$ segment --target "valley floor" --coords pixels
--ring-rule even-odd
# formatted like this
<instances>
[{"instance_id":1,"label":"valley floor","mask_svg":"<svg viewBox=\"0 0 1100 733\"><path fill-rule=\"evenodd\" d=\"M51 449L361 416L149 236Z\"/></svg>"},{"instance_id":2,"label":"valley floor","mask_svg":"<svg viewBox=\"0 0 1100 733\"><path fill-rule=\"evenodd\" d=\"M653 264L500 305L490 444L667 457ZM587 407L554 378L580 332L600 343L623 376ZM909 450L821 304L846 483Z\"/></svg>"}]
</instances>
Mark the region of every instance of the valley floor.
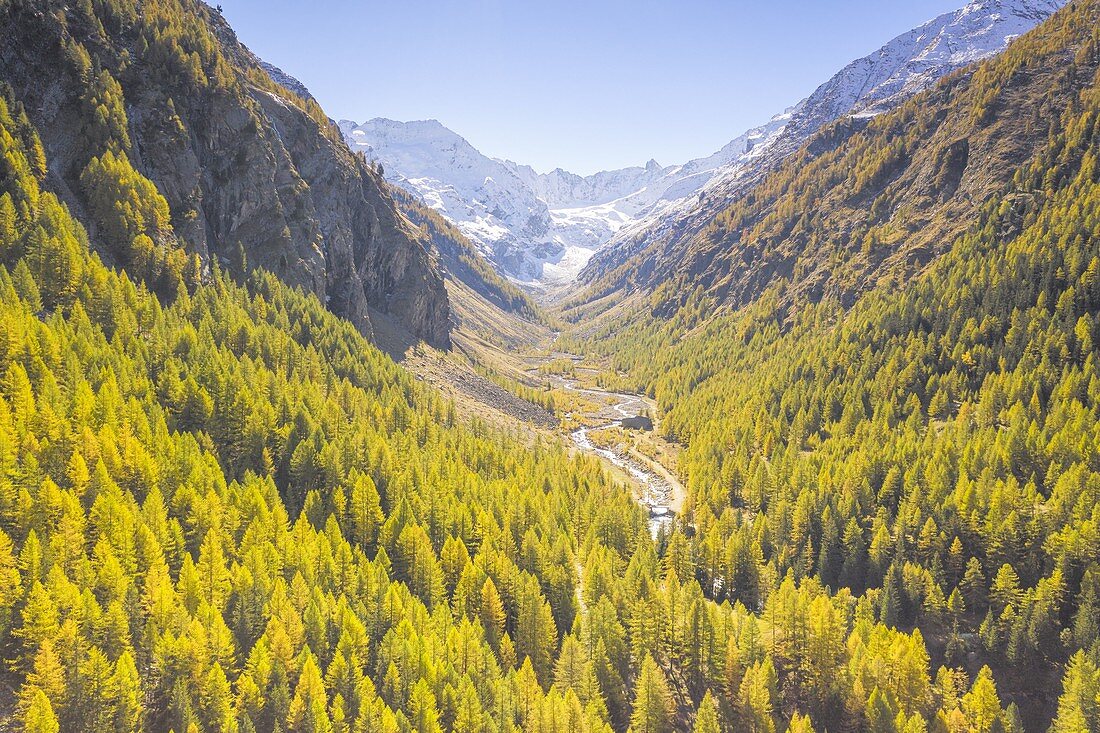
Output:
<instances>
[{"instance_id":1,"label":"valley floor","mask_svg":"<svg viewBox=\"0 0 1100 733\"><path fill-rule=\"evenodd\" d=\"M656 403L642 395L609 391L598 386L597 381L600 369L582 366L583 358L575 355L555 353L537 360L539 365L526 370L531 379L545 378L556 388L588 398L576 403L576 407L562 414L561 419L575 445L581 450L596 456L625 472L631 478L637 498L649 512L651 529L655 532L662 526L667 526L675 515L681 513L686 496L685 488L670 468L676 452L675 447L663 440L655 430L627 430L620 425L623 419L642 415L653 416L657 413ZM540 367L564 360L573 365L573 376L540 373ZM669 461L669 467L661 461Z\"/></svg>"},{"instance_id":2,"label":"valley floor","mask_svg":"<svg viewBox=\"0 0 1100 733\"><path fill-rule=\"evenodd\" d=\"M506 345L460 328L455 337L457 349L448 354L417 343L394 355L420 380L431 384L452 398L460 415L567 441L570 447L598 458L615 479L630 486L635 497L649 513L651 530L655 533L683 511L687 491L675 472L680 446L660 436L656 402L644 395L618 392L600 387L599 380L606 370L585 361L584 357L553 351L555 335L547 329L532 328L526 341L511 339ZM624 430L621 419L641 415L654 418L654 430Z\"/></svg>"}]
</instances>

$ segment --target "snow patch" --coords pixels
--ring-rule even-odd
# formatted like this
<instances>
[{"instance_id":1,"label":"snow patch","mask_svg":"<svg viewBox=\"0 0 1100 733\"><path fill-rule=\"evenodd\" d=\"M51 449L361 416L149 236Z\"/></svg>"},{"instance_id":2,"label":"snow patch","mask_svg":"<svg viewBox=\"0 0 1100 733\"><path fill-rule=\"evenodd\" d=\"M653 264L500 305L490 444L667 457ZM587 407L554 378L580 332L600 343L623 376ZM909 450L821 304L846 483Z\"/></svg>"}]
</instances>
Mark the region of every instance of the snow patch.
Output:
<instances>
[{"instance_id":1,"label":"snow patch","mask_svg":"<svg viewBox=\"0 0 1100 733\"><path fill-rule=\"evenodd\" d=\"M537 288L571 283L594 256L606 249L609 257L648 237L701 204L706 197L716 197L747 172L785 155L826 125L844 116L871 117L890 109L958 68L1001 52L1010 41L1035 26L1065 4L1066 0L975 0L956 12L946 13L890 41L879 50L846 66L806 99L734 139L714 154L679 165L663 166L651 159L644 165L582 176L560 169L540 174L529 166L488 157L436 120L401 122L378 118L359 124L346 120L338 123L350 147L383 164L385 178L409 190L456 225L504 275L518 283Z\"/></svg>"}]
</instances>

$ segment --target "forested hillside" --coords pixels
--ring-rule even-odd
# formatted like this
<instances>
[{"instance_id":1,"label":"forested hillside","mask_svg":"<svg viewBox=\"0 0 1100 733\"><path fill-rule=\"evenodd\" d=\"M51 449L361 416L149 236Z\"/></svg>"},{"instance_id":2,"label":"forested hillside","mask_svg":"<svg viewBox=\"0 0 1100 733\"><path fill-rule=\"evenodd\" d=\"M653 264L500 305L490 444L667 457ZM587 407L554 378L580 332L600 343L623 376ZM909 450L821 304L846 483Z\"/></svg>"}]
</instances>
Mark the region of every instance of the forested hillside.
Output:
<instances>
[{"instance_id":1,"label":"forested hillside","mask_svg":"<svg viewBox=\"0 0 1100 733\"><path fill-rule=\"evenodd\" d=\"M1013 183L1013 172L1043 149L1051 126L1092 80L1096 65L1088 58L1075 58L1077 44L1053 29L1076 22L1087 35L1087 15L1072 10L1057 17L1044 29L1016 42L990 63L966 67L887 115L841 117L769 170L750 172L734 180L732 192L719 187L707 192L694 212L657 233L625 260L606 257L585 276L591 280L572 300L579 304L612 293L642 292L649 297L649 308L659 317L669 317L700 287L714 303L731 309L750 304L775 283L785 282L780 301L791 308L830 297L848 306L882 281L904 282L941 255L972 221L977 208L991 196L1003 194Z\"/></svg>"},{"instance_id":2,"label":"forested hillside","mask_svg":"<svg viewBox=\"0 0 1100 733\"><path fill-rule=\"evenodd\" d=\"M690 510L671 532L652 539L643 509L597 463L546 438L457 419L453 406L395 364L305 282L280 279L279 260L199 258L137 137L115 81L95 67L83 160L34 123L47 100L0 92L0 730L65 731L580 732L1041 731L1098 733L1100 716L1100 377L1095 344L1100 335L1099 3L1076 3L1026 42L1066 49L1079 94L1050 120L1040 152L1016 172L1010 189L980 205L973 226L909 286L876 290L847 310L830 297L792 313L777 282L746 310L712 319L713 303L701 290L668 322L647 320L587 345L616 351L620 366L658 395L667 432L685 442ZM74 8L0 0L0 19L56 31L0 49L3 59L67 50L72 27L121 55L120 37L198 65L211 85L227 67L201 49L208 9L177 2L78 2ZM151 95L188 69L148 64L142 75L119 74ZM385 258L359 263L387 283ZM285 98L290 107L312 120L320 110Z\"/></svg>"},{"instance_id":3,"label":"forested hillside","mask_svg":"<svg viewBox=\"0 0 1100 733\"><path fill-rule=\"evenodd\" d=\"M1025 127L1041 137L1030 160L983 183L1002 190L955 212L953 223L932 217L914 228L830 239L839 232L859 230L884 197L890 218L905 217L882 181L906 175L907 161L940 154L917 135L934 120L960 114L948 87L928 93L828 152L804 150L805 166L775 176L714 224L754 242L752 259L741 248L723 252L730 264L690 293L669 319L644 317L573 346L603 350L662 406L664 431L687 446L680 465L688 480L689 508L680 529L662 544L682 548L707 597L769 612L787 585L828 588L834 603L851 593L880 624L919 636L922 653L981 682L989 666L1002 697L1018 705L1028 730L1043 730L1053 715L1057 731L1096 731L1100 725L1100 457L1100 165L1100 3L1077 2L968 76L966 97L983 103L965 109L972 140L1015 124L1013 115L1038 116ZM819 677L805 666L814 653L816 615L812 611L775 664L782 705L808 709L814 721L838 720L837 676ZM835 288L817 288L813 266L772 270L768 279L741 278L759 262L781 261L794 250L802 262L830 263ZM866 263L911 257L914 243L933 261L909 282L865 271ZM769 197L780 180L791 208L779 207L755 223L743 209ZM848 179L816 176L863 149L866 165L851 167ZM895 693L874 701L892 715L909 704ZM838 185L871 207L835 206ZM1072 684L1058 704L1052 682L1067 667ZM898 150L874 145L884 130L897 130ZM934 725L943 730L992 730L973 723L959 728L950 716ZM842 285L861 281L871 290L860 297ZM953 226L963 231L947 242L935 238ZM721 312L733 292L743 308ZM885 192L876 197L860 194L868 185ZM798 251L799 231L814 245ZM850 642L837 659L860 653ZM736 291L748 282L760 292Z\"/></svg>"},{"instance_id":4,"label":"forested hillside","mask_svg":"<svg viewBox=\"0 0 1100 733\"><path fill-rule=\"evenodd\" d=\"M918 730L923 720L1008 721L987 675L970 684L951 672L933 678L922 639L877 623L874 596L827 595L819 584L786 582L755 608L707 600L688 544L678 534L657 554L640 511L625 490L608 485L597 464L479 427L455 425L449 407L410 378L316 300L259 273L239 285L220 271L155 297L137 280L106 267L88 250L85 229L43 184L42 146L17 101L0 106L3 158L0 209L3 398L0 402L0 558L3 651L12 698L6 724L31 730L623 730L716 729L723 721L756 730L811 730L807 715L831 714L856 726L898 718ZM119 209L120 225L135 226L135 211Z\"/></svg>"},{"instance_id":5,"label":"forested hillside","mask_svg":"<svg viewBox=\"0 0 1100 733\"><path fill-rule=\"evenodd\" d=\"M414 335L445 347L450 329L447 296L422 242L397 210L380 177L349 150L318 104L275 83L212 6L197 0L83 0L69 4L52 0L0 0L0 81L10 85L40 135L52 188L94 233L93 244L107 262L141 275L163 273L167 280L180 277L181 263L162 263L164 248L176 245L202 258L200 268L216 261L235 273L259 266L314 293L332 310L370 334L372 310L392 314ZM115 206L152 207L148 186L135 188L137 178L157 186L156 206L142 213L142 225L134 231L114 231L109 210Z\"/></svg>"},{"instance_id":6,"label":"forested hillside","mask_svg":"<svg viewBox=\"0 0 1100 733\"><path fill-rule=\"evenodd\" d=\"M208 282L180 288L162 301L88 252L85 230L41 183L40 146L20 107L0 102L0 212L3 399L0 403L0 570L3 574L2 633L7 681L19 699L6 710L10 725L35 730L386 730L481 729L487 720L529 715L531 685L551 682L561 634L573 629L578 606L574 566L587 554L624 566L636 551L651 551L642 516L626 492L608 486L597 464L474 426L456 427L451 408L422 387L313 298L258 273L239 286L218 270ZM563 689L544 704L547 712L572 703L578 716L599 723L599 709L587 712Z\"/></svg>"}]
</instances>

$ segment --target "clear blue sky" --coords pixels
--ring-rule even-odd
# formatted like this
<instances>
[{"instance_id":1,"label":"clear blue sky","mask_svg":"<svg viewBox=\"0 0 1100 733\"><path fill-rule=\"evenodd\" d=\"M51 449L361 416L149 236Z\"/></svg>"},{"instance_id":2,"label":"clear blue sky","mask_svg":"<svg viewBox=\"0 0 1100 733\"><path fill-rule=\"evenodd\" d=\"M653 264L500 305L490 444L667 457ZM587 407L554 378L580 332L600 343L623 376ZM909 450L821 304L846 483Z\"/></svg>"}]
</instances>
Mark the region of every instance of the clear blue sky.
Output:
<instances>
[{"instance_id":1,"label":"clear blue sky","mask_svg":"<svg viewBox=\"0 0 1100 733\"><path fill-rule=\"evenodd\" d=\"M962 6L966 0L711 0L468 0L389 0L304 2L300 0L219 0L240 39L262 57L304 81L333 119L438 119L490 156L510 158L544 171L558 166L580 173L644 163L649 157L669 165L713 152L741 132L804 97L850 60L874 51L891 38L943 12Z\"/></svg>"}]
</instances>

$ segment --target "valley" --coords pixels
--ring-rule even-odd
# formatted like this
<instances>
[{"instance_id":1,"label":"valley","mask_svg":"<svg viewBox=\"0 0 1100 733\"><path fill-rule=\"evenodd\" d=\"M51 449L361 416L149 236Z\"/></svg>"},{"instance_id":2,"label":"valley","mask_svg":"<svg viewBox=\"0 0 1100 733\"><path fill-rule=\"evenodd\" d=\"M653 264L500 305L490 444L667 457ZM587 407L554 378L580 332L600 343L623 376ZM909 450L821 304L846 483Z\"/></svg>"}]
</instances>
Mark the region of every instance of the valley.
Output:
<instances>
[{"instance_id":1,"label":"valley","mask_svg":"<svg viewBox=\"0 0 1100 733\"><path fill-rule=\"evenodd\" d=\"M646 396L613 391L599 386L607 367L587 366L582 357L552 350L557 333L535 330L536 337L520 349L514 341L507 349L459 330L454 336L460 355L442 353L424 346L406 345L407 351L397 355L397 360L417 377L448 395L468 419L486 420L514 430L532 429L538 434L567 442L576 450L600 460L614 480L626 485L647 513L652 534L670 531L686 500L686 490L675 473L680 447L660 435L656 403ZM641 415L655 420L652 429L628 430L621 427L621 420Z\"/></svg>"},{"instance_id":2,"label":"valley","mask_svg":"<svg viewBox=\"0 0 1100 733\"><path fill-rule=\"evenodd\" d=\"M437 121L334 121L321 105L351 82L348 64L318 68L317 12L275 40L319 82L313 90L242 43L293 10L255 7L262 22L231 28L225 9L195 0L0 0L0 733L280 733L1100 733L1100 0L972 0L890 39L858 37L875 51L840 68L808 96L704 158L576 175L489 156ZM469 3L444 31L432 23L447 10L396 5L342 9L369 92L350 111L370 111L388 87L439 104L422 60L458 37L460 21L488 10ZM533 90L493 83L496 63L461 93L464 109ZM498 15L483 46L542 28ZM416 30L416 57L380 53L406 25ZM783 51L797 24L751 28ZM711 82L701 98L736 93Z\"/></svg>"},{"instance_id":3,"label":"valley","mask_svg":"<svg viewBox=\"0 0 1100 733\"><path fill-rule=\"evenodd\" d=\"M589 398L561 415L561 421L571 440L580 450L600 458L626 474L632 484L635 496L649 514L651 530L655 537L661 530L668 532L675 517L682 512L686 494L684 487L674 474L676 447L669 444L650 428L639 431L623 429L621 420L656 414L656 404L650 399L641 395L609 391L598 387L598 369L581 365L582 357L552 351L537 367L528 368L526 372L531 380L548 380L554 387ZM545 365L562 363L569 362L568 375L544 371ZM639 450L638 444L644 441L651 445L650 456Z\"/></svg>"}]
</instances>

